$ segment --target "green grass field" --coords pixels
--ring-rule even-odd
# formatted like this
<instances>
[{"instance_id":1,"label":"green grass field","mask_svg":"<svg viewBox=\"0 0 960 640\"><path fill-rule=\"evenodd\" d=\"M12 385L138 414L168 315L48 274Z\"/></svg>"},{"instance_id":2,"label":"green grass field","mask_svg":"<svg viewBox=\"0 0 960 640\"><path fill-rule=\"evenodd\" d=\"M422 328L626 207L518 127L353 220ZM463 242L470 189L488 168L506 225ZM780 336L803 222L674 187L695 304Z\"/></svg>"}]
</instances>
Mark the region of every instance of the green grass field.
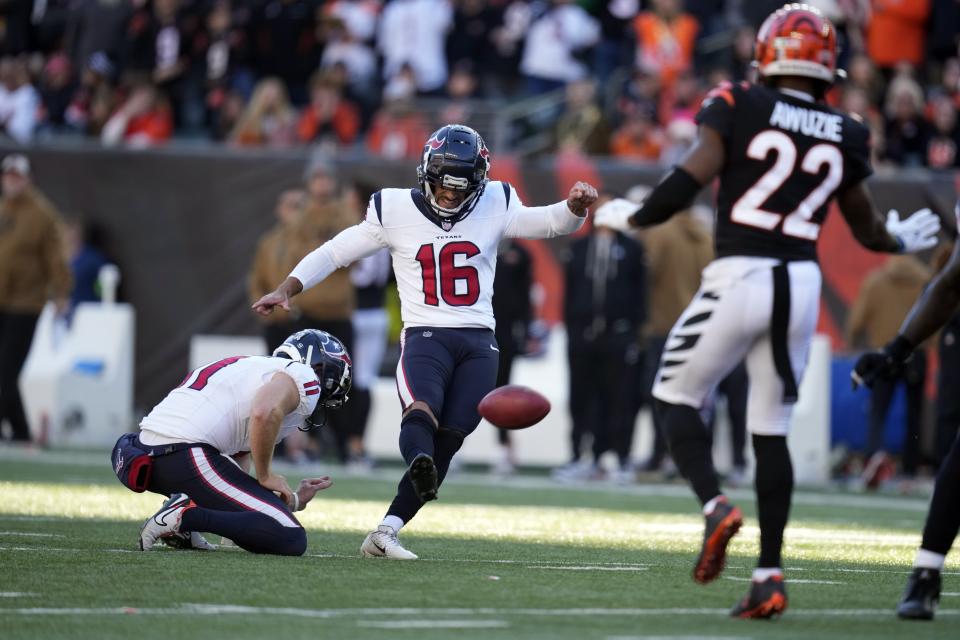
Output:
<instances>
[{"instance_id":1,"label":"green grass field","mask_svg":"<svg viewBox=\"0 0 960 640\"><path fill-rule=\"evenodd\" d=\"M304 558L260 557L232 548L213 552L135 551L139 525L160 506L161 497L127 492L111 473L106 455L0 451L0 638L294 638L359 640L365 638L549 639L718 638L960 638L960 563L955 553L948 567L938 619L932 623L900 622L892 615L917 543L926 505L925 500L832 493L799 493L785 547L790 609L778 622L729 620L725 611L744 593L756 551L756 524L749 492L732 492L748 514L747 526L735 540L725 577L706 587L695 586L689 575L702 527L694 499L680 486L572 489L536 477L501 483L470 474L452 480L401 536L421 560L407 563L359 558L358 549L364 533L378 523L394 491L393 472L372 478L334 477L335 486L320 495L300 517L308 530L310 548Z\"/></svg>"}]
</instances>

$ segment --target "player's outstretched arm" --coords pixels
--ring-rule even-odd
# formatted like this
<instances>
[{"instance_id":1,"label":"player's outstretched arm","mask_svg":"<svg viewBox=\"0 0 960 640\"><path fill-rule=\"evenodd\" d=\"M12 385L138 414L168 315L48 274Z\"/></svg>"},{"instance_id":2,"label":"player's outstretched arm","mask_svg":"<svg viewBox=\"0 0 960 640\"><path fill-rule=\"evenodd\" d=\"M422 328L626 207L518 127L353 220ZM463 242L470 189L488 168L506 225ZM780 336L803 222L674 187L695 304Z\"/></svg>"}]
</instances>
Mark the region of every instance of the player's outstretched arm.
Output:
<instances>
[{"instance_id":1,"label":"player's outstretched arm","mask_svg":"<svg viewBox=\"0 0 960 640\"><path fill-rule=\"evenodd\" d=\"M567 200L545 206L531 207L523 206L515 192L509 200L508 210L509 220L504 232L505 237L517 237L535 239L551 238L573 232L581 227L590 206L598 199L597 189L585 182L579 181L570 189Z\"/></svg>"},{"instance_id":2,"label":"player's outstretched arm","mask_svg":"<svg viewBox=\"0 0 960 640\"><path fill-rule=\"evenodd\" d=\"M937 244L936 236L940 229L940 219L930 209L921 209L902 221L896 211L891 211L885 221L875 206L864 182L860 181L837 195L837 203L854 236L861 245L873 251L893 253L912 253L931 248Z\"/></svg>"},{"instance_id":3,"label":"player's outstretched arm","mask_svg":"<svg viewBox=\"0 0 960 640\"><path fill-rule=\"evenodd\" d=\"M909 313L900 330L899 335L881 350L865 354L858 360L851 374L855 386L862 384L870 387L877 378L893 375L911 355L914 349L947 323L960 307L960 242L955 247L947 264L924 291Z\"/></svg>"},{"instance_id":4,"label":"player's outstretched arm","mask_svg":"<svg viewBox=\"0 0 960 640\"><path fill-rule=\"evenodd\" d=\"M700 125L697 140L678 165L668 172L639 207L624 199L613 199L598 209L593 222L597 225L625 231L631 228L651 226L665 222L676 213L689 208L704 185L710 183L721 171L724 159L725 145L721 135L710 126Z\"/></svg>"},{"instance_id":5,"label":"player's outstretched arm","mask_svg":"<svg viewBox=\"0 0 960 640\"><path fill-rule=\"evenodd\" d=\"M253 310L261 315L267 316L278 306L285 310L290 311L290 299L302 291L311 288L323 280L339 268L345 267L387 246L382 227L366 221L348 228L305 256L294 268L289 277L273 291L262 297L252 305Z\"/></svg>"},{"instance_id":6,"label":"player's outstretched arm","mask_svg":"<svg viewBox=\"0 0 960 640\"><path fill-rule=\"evenodd\" d=\"M264 316L268 316L273 312L274 308L279 306L286 311L290 311L290 299L302 291L303 287L302 283L296 278L292 277L288 277L273 291L263 296L252 305L253 310L259 314Z\"/></svg>"},{"instance_id":7,"label":"player's outstretched arm","mask_svg":"<svg viewBox=\"0 0 960 640\"><path fill-rule=\"evenodd\" d=\"M298 407L300 398L296 382L288 375L279 371L257 392L251 404L250 419L250 443L252 460L258 482L267 489L280 493L282 499L289 504L293 504L292 491L284 477L273 473L271 467L273 452L283 418Z\"/></svg>"}]
</instances>

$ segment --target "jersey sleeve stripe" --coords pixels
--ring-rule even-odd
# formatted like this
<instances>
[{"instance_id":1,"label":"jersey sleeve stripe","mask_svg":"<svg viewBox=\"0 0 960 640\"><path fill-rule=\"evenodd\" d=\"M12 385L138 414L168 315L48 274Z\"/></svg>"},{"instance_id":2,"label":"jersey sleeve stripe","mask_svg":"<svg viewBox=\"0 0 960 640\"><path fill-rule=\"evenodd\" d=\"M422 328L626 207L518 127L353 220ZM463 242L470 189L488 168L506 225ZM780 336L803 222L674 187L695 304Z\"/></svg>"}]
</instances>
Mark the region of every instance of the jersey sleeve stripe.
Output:
<instances>
[{"instance_id":1,"label":"jersey sleeve stripe","mask_svg":"<svg viewBox=\"0 0 960 640\"><path fill-rule=\"evenodd\" d=\"M505 202L506 209L509 209L511 196L511 188L509 183L505 182L500 182L504 192Z\"/></svg>"},{"instance_id":2,"label":"jersey sleeve stripe","mask_svg":"<svg viewBox=\"0 0 960 640\"><path fill-rule=\"evenodd\" d=\"M373 200L379 223L382 227L382 194L379 190L373 194Z\"/></svg>"},{"instance_id":3,"label":"jersey sleeve stripe","mask_svg":"<svg viewBox=\"0 0 960 640\"><path fill-rule=\"evenodd\" d=\"M306 390L305 395L309 396L314 395L320 394L320 390L317 388L314 388Z\"/></svg>"},{"instance_id":4,"label":"jersey sleeve stripe","mask_svg":"<svg viewBox=\"0 0 960 640\"><path fill-rule=\"evenodd\" d=\"M315 380L314 381L310 381L303 384L304 388L317 387L320 385L319 381Z\"/></svg>"},{"instance_id":5,"label":"jersey sleeve stripe","mask_svg":"<svg viewBox=\"0 0 960 640\"><path fill-rule=\"evenodd\" d=\"M249 511L256 511L264 514L272 518L285 527L298 528L300 525L282 510L247 492L232 484L216 472L201 447L192 447L190 451L193 464L204 482L212 491L221 495Z\"/></svg>"}]
</instances>

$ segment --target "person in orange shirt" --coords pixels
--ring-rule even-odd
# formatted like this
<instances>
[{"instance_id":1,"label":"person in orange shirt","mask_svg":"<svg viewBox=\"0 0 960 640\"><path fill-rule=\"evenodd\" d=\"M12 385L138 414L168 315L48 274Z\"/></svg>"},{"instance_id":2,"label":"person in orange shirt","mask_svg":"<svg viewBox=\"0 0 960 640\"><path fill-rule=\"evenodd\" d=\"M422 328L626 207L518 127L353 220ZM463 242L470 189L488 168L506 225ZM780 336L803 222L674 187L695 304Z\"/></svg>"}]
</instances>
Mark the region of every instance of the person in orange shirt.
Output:
<instances>
[{"instance_id":1,"label":"person in orange shirt","mask_svg":"<svg viewBox=\"0 0 960 640\"><path fill-rule=\"evenodd\" d=\"M343 97L343 88L332 75L319 72L311 80L311 101L300 117L297 128L298 136L301 142L332 142L336 145L346 146L356 141L360 127L360 116L356 106Z\"/></svg>"},{"instance_id":2,"label":"person in orange shirt","mask_svg":"<svg viewBox=\"0 0 960 640\"><path fill-rule=\"evenodd\" d=\"M658 128L653 111L649 109L637 109L614 133L610 142L610 150L612 155L626 159L642 161L655 162L659 159L662 149L664 140L662 132Z\"/></svg>"},{"instance_id":3,"label":"person in orange shirt","mask_svg":"<svg viewBox=\"0 0 960 640\"><path fill-rule=\"evenodd\" d=\"M164 143L171 137L173 130L173 122L170 105L154 86L144 83L134 87L127 99L105 124L101 133L101 140L106 147L122 144L137 147L148 147Z\"/></svg>"},{"instance_id":4,"label":"person in orange shirt","mask_svg":"<svg viewBox=\"0 0 960 640\"><path fill-rule=\"evenodd\" d=\"M652 0L652 10L642 11L634 20L633 24L638 43L637 54L637 64L641 69L658 74L665 86L669 87L679 72L690 67L694 48L695 39L699 30L699 24L693 16L682 11L681 0Z\"/></svg>"},{"instance_id":5,"label":"person in orange shirt","mask_svg":"<svg viewBox=\"0 0 960 640\"><path fill-rule=\"evenodd\" d=\"M867 26L867 52L876 65L883 69L890 69L903 60L917 67L924 61L926 22L930 12L931 4L930 0L872 0L872 14Z\"/></svg>"}]
</instances>

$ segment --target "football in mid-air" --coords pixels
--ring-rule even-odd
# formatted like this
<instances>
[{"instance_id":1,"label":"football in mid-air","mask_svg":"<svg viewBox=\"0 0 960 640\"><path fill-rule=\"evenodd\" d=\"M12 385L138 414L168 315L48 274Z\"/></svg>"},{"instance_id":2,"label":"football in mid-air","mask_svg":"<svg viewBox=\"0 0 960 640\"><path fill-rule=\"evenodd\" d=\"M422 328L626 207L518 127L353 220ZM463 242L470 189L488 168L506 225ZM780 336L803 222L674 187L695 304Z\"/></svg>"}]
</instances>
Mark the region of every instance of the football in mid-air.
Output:
<instances>
[{"instance_id":1,"label":"football in mid-air","mask_svg":"<svg viewBox=\"0 0 960 640\"><path fill-rule=\"evenodd\" d=\"M528 387L517 385L507 385L498 388L487 394L479 403L478 410L481 416L497 427L504 429L521 429L529 427L541 421L549 412L551 408L549 400L538 392Z\"/></svg>"}]
</instances>

